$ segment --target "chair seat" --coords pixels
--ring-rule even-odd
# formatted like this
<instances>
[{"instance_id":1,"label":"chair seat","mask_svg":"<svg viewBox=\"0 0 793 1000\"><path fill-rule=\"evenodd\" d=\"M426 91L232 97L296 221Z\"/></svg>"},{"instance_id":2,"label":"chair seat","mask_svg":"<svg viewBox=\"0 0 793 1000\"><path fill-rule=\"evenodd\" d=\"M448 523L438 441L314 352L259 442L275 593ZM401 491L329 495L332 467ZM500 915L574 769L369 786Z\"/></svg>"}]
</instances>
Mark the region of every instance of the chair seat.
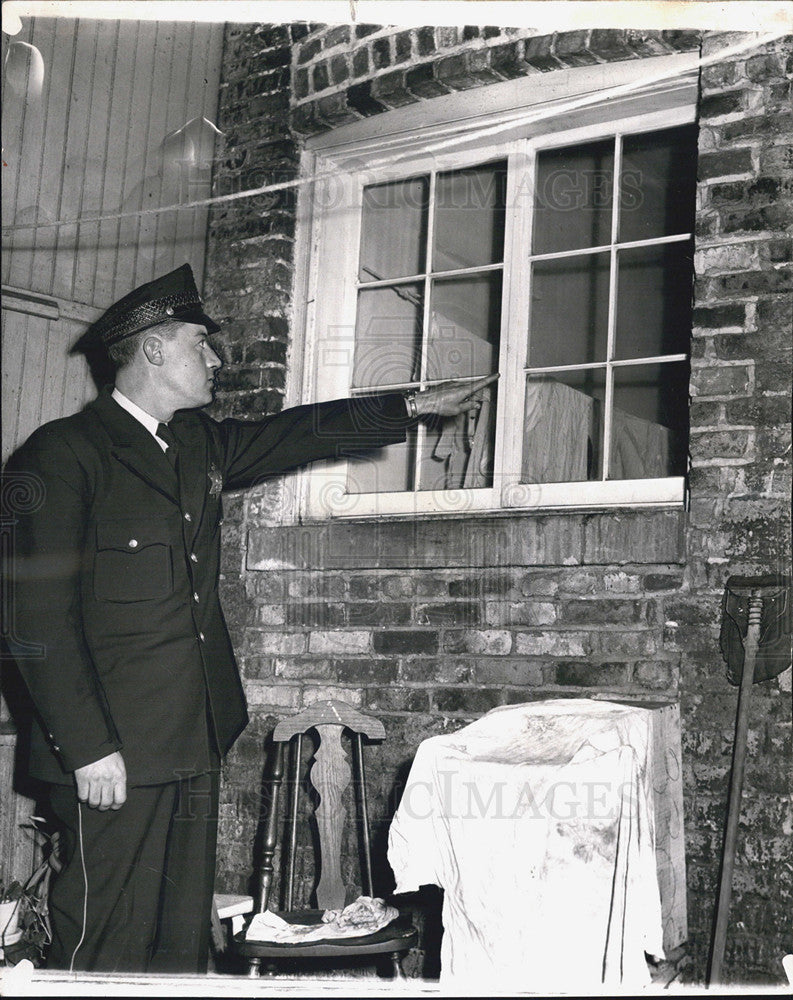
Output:
<instances>
[{"instance_id":1,"label":"chair seat","mask_svg":"<svg viewBox=\"0 0 793 1000\"><path fill-rule=\"evenodd\" d=\"M251 958L269 958L300 957L311 958L334 957L356 954L381 954L407 951L416 944L417 932L408 914L400 916L386 926L371 934L321 941L283 943L246 940L244 930L234 937L235 948L239 954ZM318 925L322 923L323 910L279 911L277 915L289 923Z\"/></svg>"}]
</instances>

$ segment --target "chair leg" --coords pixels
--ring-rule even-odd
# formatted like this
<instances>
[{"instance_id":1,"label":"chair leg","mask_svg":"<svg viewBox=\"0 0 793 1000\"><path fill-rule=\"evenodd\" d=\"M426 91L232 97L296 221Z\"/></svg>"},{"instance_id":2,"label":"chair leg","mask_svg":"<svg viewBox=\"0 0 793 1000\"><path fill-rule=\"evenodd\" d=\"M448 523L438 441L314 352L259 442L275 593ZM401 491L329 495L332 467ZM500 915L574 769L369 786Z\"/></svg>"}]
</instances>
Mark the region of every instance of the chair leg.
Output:
<instances>
[{"instance_id":1,"label":"chair leg","mask_svg":"<svg viewBox=\"0 0 793 1000\"><path fill-rule=\"evenodd\" d=\"M406 980L407 978L402 967L402 963L401 960L402 956L400 952L393 952L390 957L392 962L393 972L393 978L399 980Z\"/></svg>"}]
</instances>

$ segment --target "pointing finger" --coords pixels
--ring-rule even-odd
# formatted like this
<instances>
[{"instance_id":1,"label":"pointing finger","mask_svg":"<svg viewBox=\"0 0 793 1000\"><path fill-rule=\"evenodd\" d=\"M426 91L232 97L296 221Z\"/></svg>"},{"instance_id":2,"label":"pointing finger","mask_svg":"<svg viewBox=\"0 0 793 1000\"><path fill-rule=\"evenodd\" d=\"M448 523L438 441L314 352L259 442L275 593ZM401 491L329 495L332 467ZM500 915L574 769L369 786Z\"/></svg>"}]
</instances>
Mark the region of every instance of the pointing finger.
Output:
<instances>
[{"instance_id":1,"label":"pointing finger","mask_svg":"<svg viewBox=\"0 0 793 1000\"><path fill-rule=\"evenodd\" d=\"M495 373L491 375L482 377L470 383L467 388L469 394L479 391L499 379L501 373Z\"/></svg>"}]
</instances>

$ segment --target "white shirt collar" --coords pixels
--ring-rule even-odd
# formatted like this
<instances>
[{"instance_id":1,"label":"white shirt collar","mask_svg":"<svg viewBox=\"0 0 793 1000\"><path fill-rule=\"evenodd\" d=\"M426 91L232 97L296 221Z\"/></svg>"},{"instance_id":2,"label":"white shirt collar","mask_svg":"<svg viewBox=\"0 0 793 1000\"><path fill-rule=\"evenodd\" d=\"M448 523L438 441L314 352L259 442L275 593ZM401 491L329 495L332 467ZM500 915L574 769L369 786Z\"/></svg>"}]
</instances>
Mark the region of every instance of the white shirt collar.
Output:
<instances>
[{"instance_id":1,"label":"white shirt collar","mask_svg":"<svg viewBox=\"0 0 793 1000\"><path fill-rule=\"evenodd\" d=\"M143 425L154 437L158 445L166 452L167 444L158 437L156 433L159 423L157 419L142 409L122 393L115 387L112 392L112 398L133 417Z\"/></svg>"}]
</instances>

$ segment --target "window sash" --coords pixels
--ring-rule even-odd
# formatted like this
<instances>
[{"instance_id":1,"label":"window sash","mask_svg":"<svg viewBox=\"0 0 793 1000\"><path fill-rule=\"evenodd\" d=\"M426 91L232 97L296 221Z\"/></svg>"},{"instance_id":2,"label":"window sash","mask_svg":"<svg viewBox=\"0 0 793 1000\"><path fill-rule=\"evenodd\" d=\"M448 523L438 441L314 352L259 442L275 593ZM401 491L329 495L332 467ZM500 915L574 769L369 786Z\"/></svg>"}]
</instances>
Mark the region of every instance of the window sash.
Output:
<instances>
[{"instance_id":1,"label":"window sash","mask_svg":"<svg viewBox=\"0 0 793 1000\"><path fill-rule=\"evenodd\" d=\"M612 212L612 242L605 247L529 255L533 226L535 161L540 150L571 146L593 139L640 134L692 123L695 119L695 105L689 103L615 120L606 116L598 123L564 128L552 133L512 138L509 142L474 145L440 155L416 154L360 171L351 177L338 174L333 187L346 186L342 232L328 213L311 225L318 237L311 242L315 257L312 275L315 290L318 270L328 262L321 258L323 247L345 245L352 250L336 279L326 283L338 292L338 306L325 311L325 330L342 336L355 328L363 188L428 172L433 182L437 172L481 165L497 159L507 159L507 189L503 263L460 269L461 273L503 269L502 307L499 364L499 403L496 415L493 487L472 490L430 491L346 495L346 462L325 463L302 474L301 513L306 517L395 515L528 508L682 503L685 485L684 477L638 480L608 480L539 484L521 484L523 435L514 432L516 416L525 414L526 374L577 369L578 365L536 369L527 366L531 293L531 262L558 259L604 250L612 255L610 283L616 283L615 257L620 250L685 241L691 234L679 234L623 243L617 242L619 211ZM309 309L307 328L318 335L307 339L304 398L325 399L350 394L350 382L339 377L316 380L320 370L327 377L327 367L320 365L324 337ZM615 287L609 288L609 349L603 475L607 476L611 413L613 406L613 369L623 365L686 360L685 354L613 361L616 304ZM365 282L365 288L397 282ZM425 295L425 330L430 298ZM618 184L620 172L615 162L614 185ZM354 343L348 342L346 354L351 358ZM317 172L322 175L322 156L317 160Z\"/></svg>"}]
</instances>

